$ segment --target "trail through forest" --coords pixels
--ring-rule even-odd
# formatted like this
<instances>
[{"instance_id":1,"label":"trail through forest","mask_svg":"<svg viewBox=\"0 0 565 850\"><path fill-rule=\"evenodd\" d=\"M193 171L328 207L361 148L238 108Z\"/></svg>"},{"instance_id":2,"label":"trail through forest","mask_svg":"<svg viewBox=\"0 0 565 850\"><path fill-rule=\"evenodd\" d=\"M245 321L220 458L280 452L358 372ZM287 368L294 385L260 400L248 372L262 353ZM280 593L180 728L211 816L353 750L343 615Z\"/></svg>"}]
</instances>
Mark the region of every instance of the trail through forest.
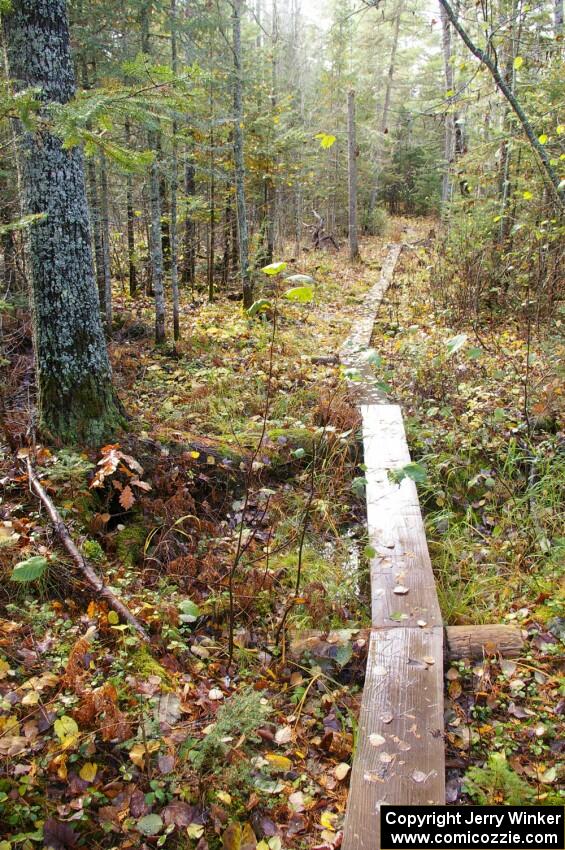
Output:
<instances>
[{"instance_id":1,"label":"trail through forest","mask_svg":"<svg viewBox=\"0 0 565 850\"><path fill-rule=\"evenodd\" d=\"M563 804L565 484L563 362L565 128L563 0L424 3L416 0L0 0L0 365L0 850L91 848L198 850L357 850L380 845L379 808L382 802L558 806Z\"/></svg>"}]
</instances>

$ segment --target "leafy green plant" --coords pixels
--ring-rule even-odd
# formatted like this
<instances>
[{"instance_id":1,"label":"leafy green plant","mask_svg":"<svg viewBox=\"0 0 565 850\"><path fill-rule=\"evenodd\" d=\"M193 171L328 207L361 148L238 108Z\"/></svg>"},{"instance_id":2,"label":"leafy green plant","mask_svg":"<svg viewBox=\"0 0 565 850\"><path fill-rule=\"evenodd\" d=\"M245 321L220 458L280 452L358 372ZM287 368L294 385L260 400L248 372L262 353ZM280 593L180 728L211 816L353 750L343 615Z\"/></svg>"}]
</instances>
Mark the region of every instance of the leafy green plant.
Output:
<instances>
[{"instance_id":1,"label":"leafy green plant","mask_svg":"<svg viewBox=\"0 0 565 850\"><path fill-rule=\"evenodd\" d=\"M48 562L46 558L42 556L34 556L16 564L13 569L10 579L16 582L25 583L40 579L44 574L48 566Z\"/></svg>"},{"instance_id":2,"label":"leafy green plant","mask_svg":"<svg viewBox=\"0 0 565 850\"><path fill-rule=\"evenodd\" d=\"M524 805L534 802L534 791L523 779L516 774L508 764L504 753L492 753L484 767L472 767L467 773L464 780L464 789L474 801L480 805Z\"/></svg>"}]
</instances>

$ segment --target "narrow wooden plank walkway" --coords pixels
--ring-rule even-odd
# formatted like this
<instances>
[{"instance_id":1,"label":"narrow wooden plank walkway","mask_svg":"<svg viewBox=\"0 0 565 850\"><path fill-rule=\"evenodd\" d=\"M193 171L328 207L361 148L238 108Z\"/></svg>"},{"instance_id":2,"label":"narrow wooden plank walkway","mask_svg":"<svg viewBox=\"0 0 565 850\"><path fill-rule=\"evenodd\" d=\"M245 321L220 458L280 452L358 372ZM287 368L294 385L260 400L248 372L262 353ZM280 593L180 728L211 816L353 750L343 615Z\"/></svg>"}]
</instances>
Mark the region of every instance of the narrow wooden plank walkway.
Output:
<instances>
[{"instance_id":1,"label":"narrow wooden plank walkway","mask_svg":"<svg viewBox=\"0 0 565 850\"><path fill-rule=\"evenodd\" d=\"M393 244L384 263L379 281L366 298L364 315L340 353L341 362L354 371L350 378L350 390L362 414L369 543L375 552L370 564L372 627L356 754L353 763L342 850L378 850L380 835L380 807L382 803L423 805L445 801L444 769L443 676L443 626L415 483L406 479L399 485L391 481L388 473L411 462L400 406L388 404L386 397L378 387L366 351L370 345L375 317L382 299L390 283L402 246Z\"/></svg>"}]
</instances>

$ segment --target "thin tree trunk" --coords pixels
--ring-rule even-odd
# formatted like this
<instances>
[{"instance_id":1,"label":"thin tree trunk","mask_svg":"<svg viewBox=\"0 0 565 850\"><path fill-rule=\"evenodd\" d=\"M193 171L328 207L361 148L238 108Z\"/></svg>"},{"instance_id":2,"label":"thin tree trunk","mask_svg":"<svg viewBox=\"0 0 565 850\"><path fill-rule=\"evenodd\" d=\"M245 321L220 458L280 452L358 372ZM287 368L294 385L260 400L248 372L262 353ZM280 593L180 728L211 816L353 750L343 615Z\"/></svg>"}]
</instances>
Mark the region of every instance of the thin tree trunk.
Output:
<instances>
[{"instance_id":1,"label":"thin tree trunk","mask_svg":"<svg viewBox=\"0 0 565 850\"><path fill-rule=\"evenodd\" d=\"M51 134L46 121L40 122L35 132L20 131L24 209L29 214L46 214L45 218L30 229L29 245L30 249L35 352L37 368L40 424L53 437L67 443L97 444L107 439L122 421L119 404L113 390L111 372L98 304L92 256L82 150L78 147L64 149L60 138ZM10 76L19 87L40 90L43 104L66 103L75 96L75 82L70 50L65 0L13 0L9 12L2 15Z\"/></svg>"},{"instance_id":2,"label":"thin tree trunk","mask_svg":"<svg viewBox=\"0 0 565 850\"><path fill-rule=\"evenodd\" d=\"M137 272L135 258L135 223L133 203L133 182L131 174L128 173L126 177L126 196L127 220L128 269L129 285L129 292L130 296L134 297L137 290ZM125 126L126 147L131 145L131 133L129 119L126 117Z\"/></svg>"},{"instance_id":3,"label":"thin tree trunk","mask_svg":"<svg viewBox=\"0 0 565 850\"><path fill-rule=\"evenodd\" d=\"M161 170L159 164L159 158L160 146L158 133L150 130L147 135L149 149L153 151L154 157L150 171L149 190L150 212L150 256L152 288L155 300L155 340L158 345L164 343L166 338L163 258L161 200ZM141 10L141 50L146 55L150 55L149 23L152 4L150 0L145 2Z\"/></svg>"},{"instance_id":4,"label":"thin tree trunk","mask_svg":"<svg viewBox=\"0 0 565 850\"><path fill-rule=\"evenodd\" d=\"M369 208L371 213L375 209L378 193L380 173L382 169L382 162L385 148L384 139L388 129L388 120L392 93L392 89L396 67L396 56L398 47L400 26L402 11L402 2L399 2L393 25L393 37L385 88L385 94L379 130L380 136L377 142L375 160L375 175Z\"/></svg>"},{"instance_id":5,"label":"thin tree trunk","mask_svg":"<svg viewBox=\"0 0 565 850\"><path fill-rule=\"evenodd\" d=\"M108 191L107 168L106 159L102 151L99 158L100 166L100 197L101 229L103 253L104 306L104 310L106 333L110 336L112 327L112 296L111 273L110 243L109 204Z\"/></svg>"},{"instance_id":6,"label":"thin tree trunk","mask_svg":"<svg viewBox=\"0 0 565 850\"><path fill-rule=\"evenodd\" d=\"M460 23L454 11L447 0L440 0L454 28L468 48L488 69L498 89L506 99L516 115L533 150L537 156L546 178L554 191L555 197L561 208L565 210L565 188L561 188L559 178L551 164L548 153L538 139L522 107L511 90L505 82L492 58L475 44Z\"/></svg>"},{"instance_id":7,"label":"thin tree trunk","mask_svg":"<svg viewBox=\"0 0 565 850\"><path fill-rule=\"evenodd\" d=\"M170 251L173 322L173 332L175 342L180 339L179 287L178 280L177 220L178 165L177 152L177 133L178 129L176 120L173 120L172 131L172 154L170 188L171 209L170 222ZM173 75L175 79L178 72L176 33L176 0L171 0L171 62Z\"/></svg>"},{"instance_id":8,"label":"thin tree trunk","mask_svg":"<svg viewBox=\"0 0 565 850\"><path fill-rule=\"evenodd\" d=\"M184 240L183 284L194 287L195 278L196 256L196 227L189 206L196 193L195 176L195 171L192 153L192 149L187 146L185 153L185 161L184 184L187 208L185 217Z\"/></svg>"},{"instance_id":9,"label":"thin tree trunk","mask_svg":"<svg viewBox=\"0 0 565 850\"><path fill-rule=\"evenodd\" d=\"M348 93L347 99L348 121L348 181L349 203L349 249L350 259L353 261L358 259L359 255L357 224L357 159L358 153L356 141L355 110L355 92L351 90Z\"/></svg>"},{"instance_id":10,"label":"thin tree trunk","mask_svg":"<svg viewBox=\"0 0 565 850\"><path fill-rule=\"evenodd\" d=\"M442 210L451 199L452 195L452 182L450 178L451 165L455 157L455 128L456 116L453 110L454 94L454 74L452 60L452 41L451 24L442 5L440 3L440 12L442 27L442 43L447 107L444 119L444 157L442 181Z\"/></svg>"},{"instance_id":11,"label":"thin tree trunk","mask_svg":"<svg viewBox=\"0 0 565 850\"><path fill-rule=\"evenodd\" d=\"M234 66L234 147L235 179L240 271L244 307L249 308L253 302L253 288L249 266L249 242L245 190L244 138L243 129L244 120L243 99L243 87L241 33L241 20L242 0L233 0L232 5L233 12L232 19Z\"/></svg>"},{"instance_id":12,"label":"thin tree trunk","mask_svg":"<svg viewBox=\"0 0 565 850\"><path fill-rule=\"evenodd\" d=\"M207 269L208 298L211 303L214 299L214 277L215 255L215 152L214 148L215 144L214 127L214 101L212 83L210 83L210 96L209 100L210 108L209 157L209 211L208 234Z\"/></svg>"},{"instance_id":13,"label":"thin tree trunk","mask_svg":"<svg viewBox=\"0 0 565 850\"><path fill-rule=\"evenodd\" d=\"M563 0L554 0L554 33L556 37L563 36L564 32L564 4Z\"/></svg>"}]
</instances>

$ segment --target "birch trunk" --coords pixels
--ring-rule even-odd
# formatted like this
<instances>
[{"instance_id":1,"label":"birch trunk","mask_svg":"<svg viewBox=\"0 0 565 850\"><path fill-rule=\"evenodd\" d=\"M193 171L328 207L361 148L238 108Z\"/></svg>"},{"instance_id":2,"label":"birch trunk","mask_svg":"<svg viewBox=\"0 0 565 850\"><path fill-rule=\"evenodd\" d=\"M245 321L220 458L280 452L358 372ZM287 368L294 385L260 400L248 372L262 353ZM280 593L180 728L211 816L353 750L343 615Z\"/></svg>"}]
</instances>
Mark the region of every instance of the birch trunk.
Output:
<instances>
[{"instance_id":1,"label":"birch trunk","mask_svg":"<svg viewBox=\"0 0 565 850\"><path fill-rule=\"evenodd\" d=\"M29 239L34 327L34 343L37 368L40 424L43 430L62 442L96 444L106 440L121 422L121 413L112 385L111 370L100 315L94 274L82 150L78 147L64 150L60 139L49 132L45 122L35 132L23 131L19 134L25 211L29 214L46 214L45 218L30 229ZM66 5L64 0L13 0L10 11L2 15L9 73L19 87L40 89L43 104L68 102L75 95L75 78L71 59Z\"/></svg>"}]
</instances>

